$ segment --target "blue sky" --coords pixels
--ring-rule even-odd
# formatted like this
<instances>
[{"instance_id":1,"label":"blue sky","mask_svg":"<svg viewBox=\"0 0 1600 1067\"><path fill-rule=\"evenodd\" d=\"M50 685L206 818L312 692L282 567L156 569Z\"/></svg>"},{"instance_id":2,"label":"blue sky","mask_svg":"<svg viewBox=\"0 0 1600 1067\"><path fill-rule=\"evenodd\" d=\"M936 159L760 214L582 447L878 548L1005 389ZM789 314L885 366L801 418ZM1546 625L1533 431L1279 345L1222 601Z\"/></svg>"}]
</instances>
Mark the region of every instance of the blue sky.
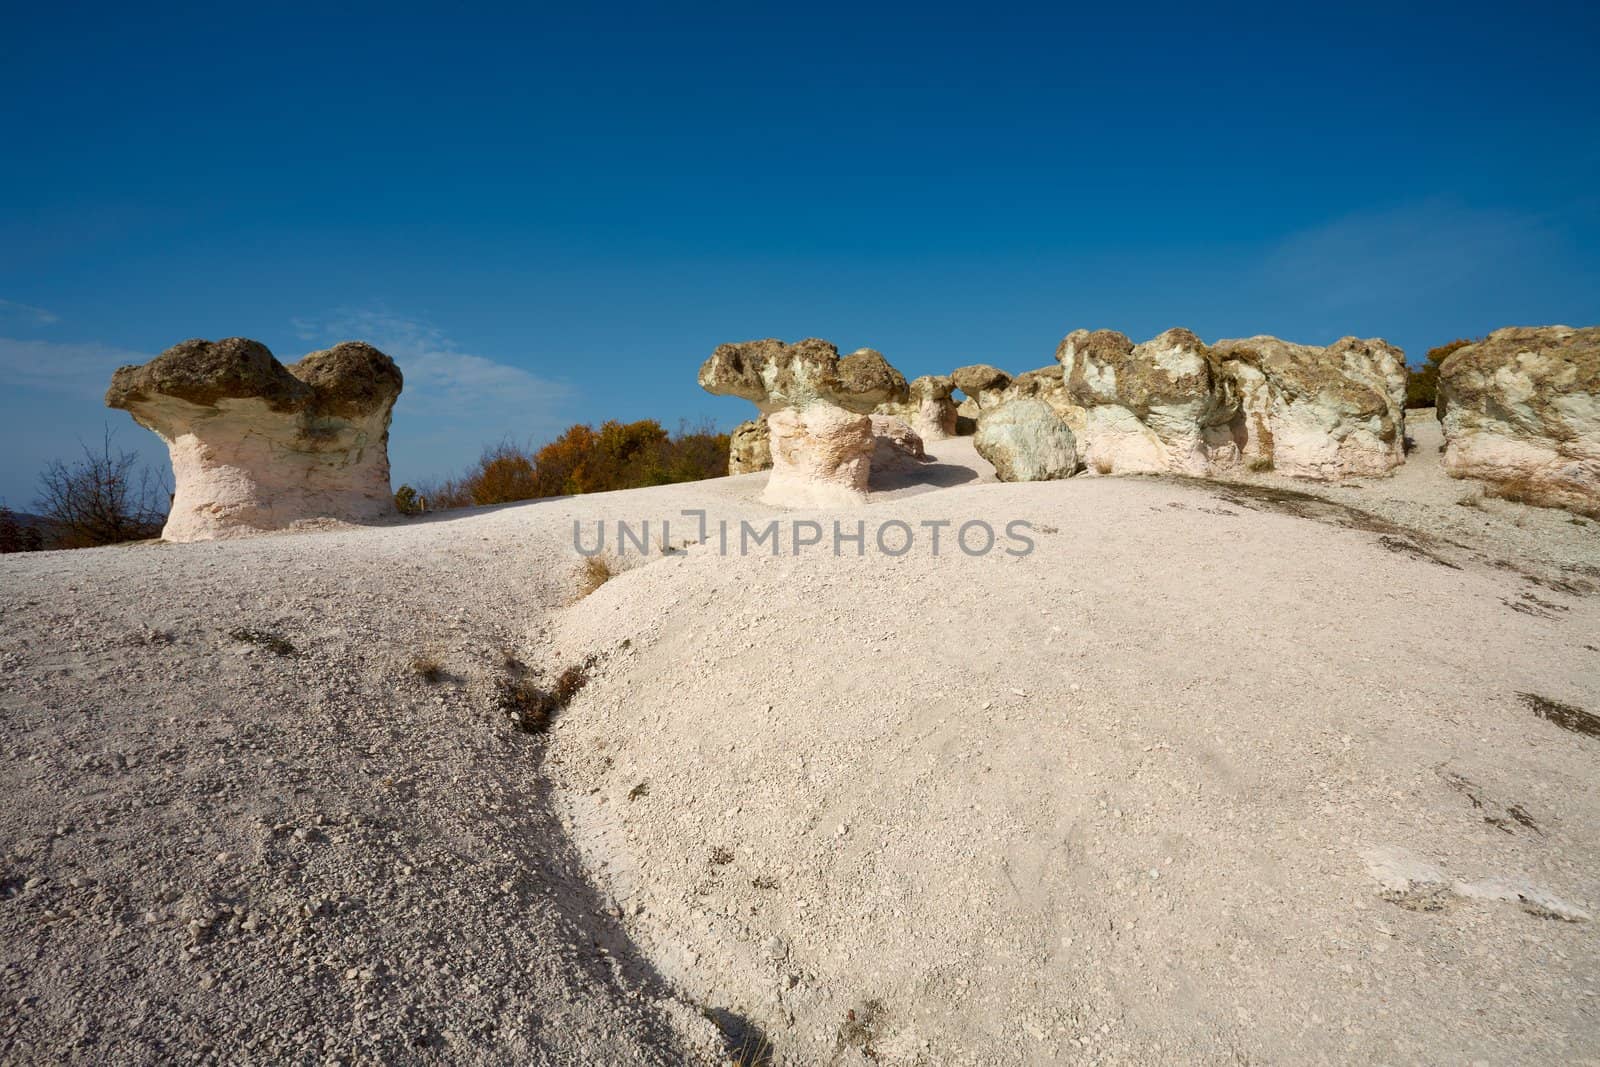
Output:
<instances>
[{"instance_id":1,"label":"blue sky","mask_svg":"<svg viewBox=\"0 0 1600 1067\"><path fill-rule=\"evenodd\" d=\"M115 427L118 443L163 457L155 438L100 402L111 369L189 337L254 336L287 362L339 338L367 338L395 356L408 376L391 437L396 483L459 470L491 439L544 440L574 420L748 418L749 405L701 393L694 370L718 342L772 336L879 348L910 377L983 360L1017 372L1050 363L1057 340L1075 327L1120 329L1139 340L1180 324L1208 339L1263 332L1320 344L1345 334L1388 337L1417 359L1428 346L1509 324L1600 323L1600 14L1583 4L1145 5L1097 8L822 5L768 14L754 5L527 5L497 12L381 6L12 6L0 35L0 340L0 500L27 507L40 465Z\"/></svg>"}]
</instances>

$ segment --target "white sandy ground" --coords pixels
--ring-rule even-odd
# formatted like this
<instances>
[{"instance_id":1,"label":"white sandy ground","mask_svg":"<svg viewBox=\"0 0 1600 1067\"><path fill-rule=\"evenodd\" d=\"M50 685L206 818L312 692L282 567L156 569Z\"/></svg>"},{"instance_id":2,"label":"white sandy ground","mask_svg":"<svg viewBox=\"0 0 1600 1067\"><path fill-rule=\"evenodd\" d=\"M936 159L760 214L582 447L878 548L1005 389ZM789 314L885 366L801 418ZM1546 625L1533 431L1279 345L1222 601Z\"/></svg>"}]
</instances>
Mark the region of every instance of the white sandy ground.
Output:
<instances>
[{"instance_id":1,"label":"white sandy ground","mask_svg":"<svg viewBox=\"0 0 1600 1067\"><path fill-rule=\"evenodd\" d=\"M1032 520L1036 552L971 558L921 537L907 556L720 556L712 545L624 561L632 568L573 606L572 521L674 519L675 542L694 534L683 507L734 520L806 519L755 504L764 475L459 513L399 525L196 545L150 545L0 558L0 716L7 805L0 809L0 1058L13 1063L302 1062L669 1063L713 1061L721 1045L700 1011L782 1063L1600 1063L1600 741L1536 716L1522 692L1600 712L1600 525L1494 500L1458 506L1473 489L1438 472L1436 425L1418 420L1414 457L1399 476L1344 489L1252 478L1254 488L1146 477L993 485L965 439L930 448L940 461L834 521ZM592 681L544 739L511 732L492 705L506 647L547 673L593 657ZM240 625L281 633L299 652L284 658L227 636ZM448 677L432 686L405 666L420 651L441 654ZM1274 485L1318 494L1263 499Z\"/></svg>"}]
</instances>

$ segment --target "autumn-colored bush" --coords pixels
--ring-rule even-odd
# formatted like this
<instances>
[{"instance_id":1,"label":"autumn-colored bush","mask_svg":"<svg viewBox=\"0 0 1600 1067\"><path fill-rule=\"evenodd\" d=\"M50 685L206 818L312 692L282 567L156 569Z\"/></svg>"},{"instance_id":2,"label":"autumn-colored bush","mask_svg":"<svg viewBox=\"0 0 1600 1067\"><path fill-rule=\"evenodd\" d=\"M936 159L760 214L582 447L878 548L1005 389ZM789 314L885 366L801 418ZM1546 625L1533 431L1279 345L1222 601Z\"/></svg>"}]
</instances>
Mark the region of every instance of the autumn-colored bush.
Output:
<instances>
[{"instance_id":1,"label":"autumn-colored bush","mask_svg":"<svg viewBox=\"0 0 1600 1067\"><path fill-rule=\"evenodd\" d=\"M623 424L612 419L597 430L583 423L571 426L557 438L534 452L506 441L486 449L477 464L460 478L417 486L416 497L429 510L633 488L719 477L726 473L728 437L708 426L681 427L676 435L670 434L654 419Z\"/></svg>"},{"instance_id":2,"label":"autumn-colored bush","mask_svg":"<svg viewBox=\"0 0 1600 1067\"><path fill-rule=\"evenodd\" d=\"M1420 368L1408 368L1405 408L1424 408L1436 406L1438 376L1440 367L1445 358L1461 348L1474 342L1464 339L1457 339L1429 350L1426 355L1426 361Z\"/></svg>"},{"instance_id":3,"label":"autumn-colored bush","mask_svg":"<svg viewBox=\"0 0 1600 1067\"><path fill-rule=\"evenodd\" d=\"M477 469L469 478L468 489L475 505L491 505L527 499L538 495L534 466L524 451L508 441L485 449Z\"/></svg>"}]
</instances>

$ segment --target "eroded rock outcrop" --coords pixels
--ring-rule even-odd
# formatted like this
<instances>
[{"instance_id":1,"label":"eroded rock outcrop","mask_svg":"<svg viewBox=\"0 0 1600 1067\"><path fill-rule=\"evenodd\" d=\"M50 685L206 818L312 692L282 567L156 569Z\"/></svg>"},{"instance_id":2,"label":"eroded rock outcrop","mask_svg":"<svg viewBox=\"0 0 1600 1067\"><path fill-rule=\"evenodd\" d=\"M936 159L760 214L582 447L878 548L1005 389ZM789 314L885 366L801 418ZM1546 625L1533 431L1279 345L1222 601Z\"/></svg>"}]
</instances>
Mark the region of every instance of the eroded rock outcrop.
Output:
<instances>
[{"instance_id":1,"label":"eroded rock outcrop","mask_svg":"<svg viewBox=\"0 0 1600 1067\"><path fill-rule=\"evenodd\" d=\"M1478 478L1501 484L1516 500L1564 507L1590 515L1600 515L1600 327L1505 327L1445 358L1439 373L1439 405L1445 442L1444 468L1453 476Z\"/></svg>"},{"instance_id":2,"label":"eroded rock outcrop","mask_svg":"<svg viewBox=\"0 0 1600 1067\"><path fill-rule=\"evenodd\" d=\"M906 469L928 462L923 439L908 423L897 417L879 414L869 416L874 445L871 468L875 470L888 469Z\"/></svg>"},{"instance_id":3,"label":"eroded rock outcrop","mask_svg":"<svg viewBox=\"0 0 1600 1067\"><path fill-rule=\"evenodd\" d=\"M926 374L909 382L907 399L902 402L890 402L879 406L875 413L900 418L908 424L923 441L937 441L956 435L957 409L953 398L954 384L952 376Z\"/></svg>"},{"instance_id":4,"label":"eroded rock outcrop","mask_svg":"<svg viewBox=\"0 0 1600 1067\"><path fill-rule=\"evenodd\" d=\"M793 507L837 507L865 499L874 444L870 413L884 405L904 404L910 395L905 378L874 350L862 349L840 359L834 345L812 338L789 345L774 339L720 345L700 368L698 383L712 394L738 396L755 404L767 417L773 470L761 499L770 504Z\"/></svg>"},{"instance_id":5,"label":"eroded rock outcrop","mask_svg":"<svg viewBox=\"0 0 1600 1067\"><path fill-rule=\"evenodd\" d=\"M1194 333L1175 328L1137 346L1117 331L1074 331L1061 342L1057 352L1070 402L1085 409L1083 461L1099 474L1170 471L1205 475L1216 462L1227 462L1226 452L1234 444L1228 427L1238 408L1230 383L1220 376L1217 362Z\"/></svg>"},{"instance_id":6,"label":"eroded rock outcrop","mask_svg":"<svg viewBox=\"0 0 1600 1067\"><path fill-rule=\"evenodd\" d=\"M175 477L175 495L163 536L170 541L199 541L287 528L305 520L329 518L355 522L371 521L394 513L387 448L391 410L404 384L399 369L387 355L361 342L345 342L286 367L263 344L241 337L212 342L196 339L180 343L147 364L117 369L105 398L108 406L126 411L168 443Z\"/></svg>"},{"instance_id":7,"label":"eroded rock outcrop","mask_svg":"<svg viewBox=\"0 0 1600 1067\"><path fill-rule=\"evenodd\" d=\"M1007 389L1012 383L1012 377L1006 372L987 364L976 364L960 367L952 372L953 383L973 404L970 416L976 418L978 412L1001 402Z\"/></svg>"},{"instance_id":8,"label":"eroded rock outcrop","mask_svg":"<svg viewBox=\"0 0 1600 1067\"><path fill-rule=\"evenodd\" d=\"M1071 476L1077 469L1078 457L1073 433L1052 407L1037 397L1017 396L1008 398L984 410L979 418L974 438L975 449L994 466L999 481L1012 482L1052 480Z\"/></svg>"},{"instance_id":9,"label":"eroded rock outcrop","mask_svg":"<svg viewBox=\"0 0 1600 1067\"><path fill-rule=\"evenodd\" d=\"M1174 328L1138 346L1117 331L1074 331L1058 347L1068 402L1085 408L1080 445L1083 461L1096 473L1171 472L1200 475L1241 468L1323 479L1386 473L1403 461L1405 372L1402 351L1382 341L1346 337L1325 348L1291 344L1272 337L1226 340L1208 347L1189 331Z\"/></svg>"},{"instance_id":10,"label":"eroded rock outcrop","mask_svg":"<svg viewBox=\"0 0 1600 1067\"><path fill-rule=\"evenodd\" d=\"M1221 362L1225 377L1234 383L1239 409L1232 434L1245 467L1267 468L1292 476L1329 480L1352 476L1385 474L1404 461L1404 418L1405 374L1403 352L1385 342L1346 337L1325 348L1293 344L1267 335L1245 339L1220 341L1211 349Z\"/></svg>"},{"instance_id":11,"label":"eroded rock outcrop","mask_svg":"<svg viewBox=\"0 0 1600 1067\"><path fill-rule=\"evenodd\" d=\"M1017 397L1031 397L1045 401L1072 431L1081 463L1086 440L1084 433L1087 417L1087 409L1073 402L1066 385L1062 367L1057 364L1016 375L1006 393L1006 400Z\"/></svg>"},{"instance_id":12,"label":"eroded rock outcrop","mask_svg":"<svg viewBox=\"0 0 1600 1067\"><path fill-rule=\"evenodd\" d=\"M757 472L769 469L772 465L769 430L764 416L737 425L730 435L728 471L729 476Z\"/></svg>"}]
</instances>

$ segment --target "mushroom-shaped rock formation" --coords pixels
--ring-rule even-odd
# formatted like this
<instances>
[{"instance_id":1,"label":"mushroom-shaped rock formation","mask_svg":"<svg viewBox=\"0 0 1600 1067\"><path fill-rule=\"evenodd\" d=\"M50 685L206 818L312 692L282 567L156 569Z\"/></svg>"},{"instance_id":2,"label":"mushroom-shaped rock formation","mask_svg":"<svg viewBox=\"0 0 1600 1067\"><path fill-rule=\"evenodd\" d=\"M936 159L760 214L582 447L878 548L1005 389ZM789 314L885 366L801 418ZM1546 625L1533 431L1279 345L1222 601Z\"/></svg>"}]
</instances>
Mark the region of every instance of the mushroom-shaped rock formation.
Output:
<instances>
[{"instance_id":1,"label":"mushroom-shaped rock formation","mask_svg":"<svg viewBox=\"0 0 1600 1067\"><path fill-rule=\"evenodd\" d=\"M730 434L728 472L729 476L757 472L769 469L772 465L769 431L765 415L738 425Z\"/></svg>"},{"instance_id":2,"label":"mushroom-shaped rock formation","mask_svg":"<svg viewBox=\"0 0 1600 1067\"><path fill-rule=\"evenodd\" d=\"M176 345L146 364L117 369L105 398L108 406L128 411L137 422L158 434L168 445L177 486L163 537L176 543L233 537L289 527L303 520L328 518L357 522L374 520L393 513L387 445L391 409L403 386L402 374L389 356L362 342L345 342L285 368L263 344L241 337L217 341L189 340Z\"/></svg>"},{"instance_id":3,"label":"mushroom-shaped rock formation","mask_svg":"<svg viewBox=\"0 0 1600 1067\"><path fill-rule=\"evenodd\" d=\"M1012 383L1011 375L986 363L959 367L951 375L955 386L976 406L970 417L976 417L976 412L1001 402L1005 391Z\"/></svg>"},{"instance_id":4,"label":"mushroom-shaped rock formation","mask_svg":"<svg viewBox=\"0 0 1600 1067\"><path fill-rule=\"evenodd\" d=\"M1091 469L1101 474L1170 471L1205 475L1213 462L1213 454L1233 448L1229 424L1238 409L1228 382L1222 379L1216 361L1192 332L1174 328L1138 346L1118 331L1074 331L1061 342L1057 352L1070 402L1085 409L1083 459Z\"/></svg>"},{"instance_id":5,"label":"mushroom-shaped rock formation","mask_svg":"<svg viewBox=\"0 0 1600 1067\"><path fill-rule=\"evenodd\" d=\"M1075 473L1079 461L1073 432L1051 406L1037 397L1012 396L982 411L974 437L974 445L979 453L994 466L998 480L1005 482L1039 481L1066 478Z\"/></svg>"},{"instance_id":6,"label":"mushroom-shaped rock formation","mask_svg":"<svg viewBox=\"0 0 1600 1067\"><path fill-rule=\"evenodd\" d=\"M904 404L910 395L904 377L873 350L863 349L841 359L834 345L812 338L789 345L774 339L720 345L699 369L699 384L713 394L738 396L755 404L766 415L773 471L761 499L769 504L794 507L836 507L865 499L874 440L869 414L883 405Z\"/></svg>"},{"instance_id":7,"label":"mushroom-shaped rock formation","mask_svg":"<svg viewBox=\"0 0 1600 1067\"><path fill-rule=\"evenodd\" d=\"M916 378L909 383L907 399L903 402L890 402L880 405L875 413L899 418L906 422L923 441L936 441L955 436L957 418L956 405L953 397L954 383L950 376L928 375Z\"/></svg>"},{"instance_id":8,"label":"mushroom-shaped rock formation","mask_svg":"<svg viewBox=\"0 0 1600 1067\"><path fill-rule=\"evenodd\" d=\"M1329 480L1350 476L1387 474L1404 461L1404 411L1405 371L1402 351L1383 341L1346 337L1325 348L1288 343L1273 337L1260 336L1247 339L1219 341L1212 349L1227 380L1232 381L1239 405L1232 432L1242 462L1247 466L1293 476Z\"/></svg>"},{"instance_id":9,"label":"mushroom-shaped rock formation","mask_svg":"<svg viewBox=\"0 0 1600 1067\"><path fill-rule=\"evenodd\" d=\"M1600 327L1505 327L1447 357L1440 368L1439 395L1446 446L1443 465L1452 476L1478 478L1501 484L1515 500L1562 507L1600 518Z\"/></svg>"}]
</instances>

